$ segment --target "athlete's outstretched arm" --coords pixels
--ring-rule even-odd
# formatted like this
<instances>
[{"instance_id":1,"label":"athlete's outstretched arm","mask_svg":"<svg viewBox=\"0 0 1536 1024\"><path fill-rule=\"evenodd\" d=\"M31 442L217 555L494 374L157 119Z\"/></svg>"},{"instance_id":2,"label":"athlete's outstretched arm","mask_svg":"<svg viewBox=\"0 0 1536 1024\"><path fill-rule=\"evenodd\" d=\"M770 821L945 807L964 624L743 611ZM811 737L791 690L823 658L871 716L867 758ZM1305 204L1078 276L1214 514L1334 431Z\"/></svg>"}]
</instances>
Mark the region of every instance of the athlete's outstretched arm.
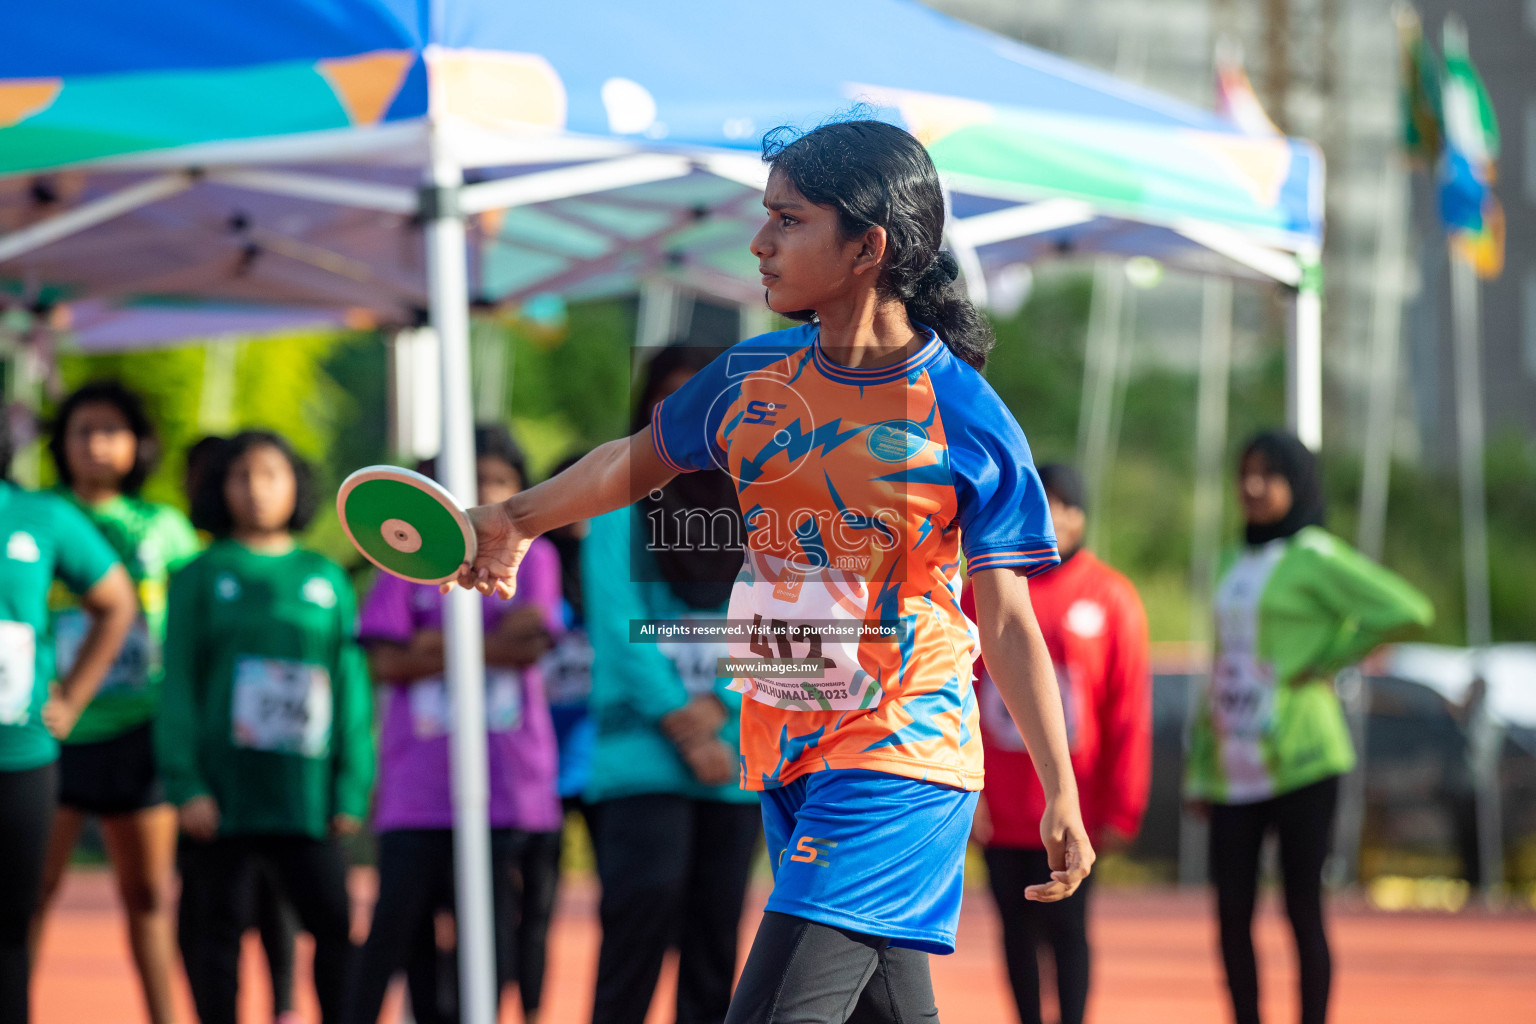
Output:
<instances>
[{"instance_id":1,"label":"athlete's outstretched arm","mask_svg":"<svg viewBox=\"0 0 1536 1024\"><path fill-rule=\"evenodd\" d=\"M517 568L533 539L551 529L630 505L652 490L664 487L677 473L657 457L649 426L632 435L600 445L564 472L501 503L471 508L468 513L477 533L478 552L474 564L462 567L457 584L510 599L514 591ZM452 583L441 586L444 593L452 588Z\"/></svg>"},{"instance_id":2,"label":"athlete's outstretched arm","mask_svg":"<svg viewBox=\"0 0 1536 1024\"><path fill-rule=\"evenodd\" d=\"M982 654L993 681L1025 741L1048 801L1040 830L1052 870L1050 882L1026 887L1026 897L1038 901L1056 901L1071 895L1090 871L1095 855L1082 822L1077 786L1071 762L1059 687L1046 645L1033 611L1026 577L1016 568L981 569L969 576L975 595Z\"/></svg>"}]
</instances>

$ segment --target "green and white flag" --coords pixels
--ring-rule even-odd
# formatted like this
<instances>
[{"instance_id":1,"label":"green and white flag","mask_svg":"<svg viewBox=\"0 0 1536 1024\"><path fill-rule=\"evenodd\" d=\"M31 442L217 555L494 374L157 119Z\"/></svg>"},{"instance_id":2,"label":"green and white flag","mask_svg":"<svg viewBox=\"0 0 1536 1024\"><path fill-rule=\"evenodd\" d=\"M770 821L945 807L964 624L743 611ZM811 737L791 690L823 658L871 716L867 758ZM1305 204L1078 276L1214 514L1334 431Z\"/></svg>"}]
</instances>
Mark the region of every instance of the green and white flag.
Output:
<instances>
[{"instance_id":1,"label":"green and white flag","mask_svg":"<svg viewBox=\"0 0 1536 1024\"><path fill-rule=\"evenodd\" d=\"M1454 245L1483 279L1497 278L1503 270L1506 220L1493 188L1500 142L1496 117L1487 91L1471 60L1465 23L1453 15L1445 21L1442 41L1444 58L1441 100L1446 145L1439 164L1442 215Z\"/></svg>"}]
</instances>

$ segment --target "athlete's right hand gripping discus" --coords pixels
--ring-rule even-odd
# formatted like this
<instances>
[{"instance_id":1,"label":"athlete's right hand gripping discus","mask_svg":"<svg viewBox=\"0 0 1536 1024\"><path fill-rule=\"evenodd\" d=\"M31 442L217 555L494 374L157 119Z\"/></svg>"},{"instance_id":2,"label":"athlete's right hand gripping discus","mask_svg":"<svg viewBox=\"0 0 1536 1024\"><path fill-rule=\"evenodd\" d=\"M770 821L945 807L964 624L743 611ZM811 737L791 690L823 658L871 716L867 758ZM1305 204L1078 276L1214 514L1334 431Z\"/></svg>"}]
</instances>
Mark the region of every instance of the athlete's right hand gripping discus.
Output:
<instances>
[{"instance_id":1,"label":"athlete's right hand gripping discus","mask_svg":"<svg viewBox=\"0 0 1536 1024\"><path fill-rule=\"evenodd\" d=\"M475 531L466 513L444 487L420 473L394 466L373 466L357 470L347 477L337 493L337 508L342 526L351 542L375 566L407 581L425 584L438 584L456 579L462 565L472 564L477 551Z\"/></svg>"}]
</instances>

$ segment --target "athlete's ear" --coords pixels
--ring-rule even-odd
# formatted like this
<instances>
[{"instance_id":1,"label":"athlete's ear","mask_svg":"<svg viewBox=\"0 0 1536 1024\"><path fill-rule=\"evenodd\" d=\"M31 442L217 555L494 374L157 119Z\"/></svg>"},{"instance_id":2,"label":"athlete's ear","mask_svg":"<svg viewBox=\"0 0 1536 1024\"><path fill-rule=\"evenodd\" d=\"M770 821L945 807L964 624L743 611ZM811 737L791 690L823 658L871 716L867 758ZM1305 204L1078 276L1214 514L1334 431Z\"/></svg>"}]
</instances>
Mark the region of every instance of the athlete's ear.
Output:
<instances>
[{"instance_id":1,"label":"athlete's ear","mask_svg":"<svg viewBox=\"0 0 1536 1024\"><path fill-rule=\"evenodd\" d=\"M854 263L854 273L859 274L878 271L884 261L888 239L886 231L883 227L877 225L868 229L856 240L859 247Z\"/></svg>"}]
</instances>

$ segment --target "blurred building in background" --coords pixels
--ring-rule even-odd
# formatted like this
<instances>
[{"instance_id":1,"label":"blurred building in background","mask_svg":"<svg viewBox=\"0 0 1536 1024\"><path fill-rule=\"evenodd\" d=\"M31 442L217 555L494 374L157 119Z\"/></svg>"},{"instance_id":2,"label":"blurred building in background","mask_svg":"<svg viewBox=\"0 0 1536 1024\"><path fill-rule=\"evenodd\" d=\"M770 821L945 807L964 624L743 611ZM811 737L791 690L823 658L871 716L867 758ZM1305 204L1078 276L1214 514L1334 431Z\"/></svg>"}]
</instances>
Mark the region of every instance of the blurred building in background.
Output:
<instances>
[{"instance_id":1,"label":"blurred building in background","mask_svg":"<svg viewBox=\"0 0 1536 1024\"><path fill-rule=\"evenodd\" d=\"M1328 160L1325 318L1328 444L1357 447L1364 435L1367 390L1373 371L1370 338L1382 288L1382 231L1394 217L1407 244L1409 266L1399 275L1403 332L1396 453L1448 464L1455 453L1447 260L1430 188L1421 173L1413 180L1411 210L1391 180L1402 137L1394 0L1069 0L924 0L936 9L1205 106L1213 106L1215 44L1224 35L1241 44L1249 76L1270 117L1282 129L1321 144ZM1438 49L1444 17L1457 11L1468 25L1472 56L1483 75L1500 121L1503 144L1498 191L1507 215L1508 245L1505 274L1483 287L1484 391L1490 436L1513 427L1536 438L1536 73L1536 0L1418 0L1425 30ZM1188 328L1198 286L1170 279L1161 296L1145 296L1138 307L1138 357L1194 365L1198 347ZM1235 356L1253 358L1274 308L1253 296L1238 305Z\"/></svg>"}]
</instances>

